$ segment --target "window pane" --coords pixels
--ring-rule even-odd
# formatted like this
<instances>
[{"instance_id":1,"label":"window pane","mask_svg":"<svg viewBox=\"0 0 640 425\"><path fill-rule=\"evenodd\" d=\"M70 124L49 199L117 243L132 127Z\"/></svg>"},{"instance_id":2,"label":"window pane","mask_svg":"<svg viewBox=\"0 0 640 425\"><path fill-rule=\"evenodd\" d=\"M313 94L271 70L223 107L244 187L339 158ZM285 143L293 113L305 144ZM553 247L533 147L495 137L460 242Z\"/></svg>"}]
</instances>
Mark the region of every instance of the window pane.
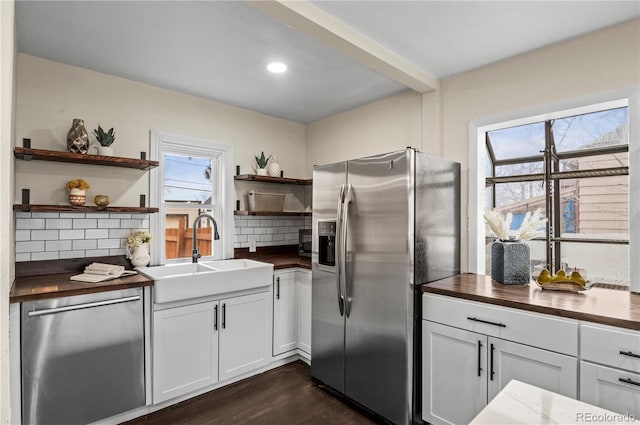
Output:
<instances>
[{"instance_id":1,"label":"window pane","mask_svg":"<svg viewBox=\"0 0 640 425\"><path fill-rule=\"evenodd\" d=\"M615 109L558 119L553 124L552 129L557 152L561 152L628 144L628 108L624 107Z\"/></svg>"},{"instance_id":2,"label":"window pane","mask_svg":"<svg viewBox=\"0 0 640 425\"><path fill-rule=\"evenodd\" d=\"M560 167L561 171L589 170L594 169L603 168L628 167L628 153L626 152L613 154L598 155L562 160L560 162Z\"/></svg>"},{"instance_id":3,"label":"window pane","mask_svg":"<svg viewBox=\"0 0 640 425\"><path fill-rule=\"evenodd\" d=\"M579 269L586 279L594 283L599 283L629 286L629 262L628 245L599 244L579 243L561 243L561 254L562 266L572 270L575 268Z\"/></svg>"},{"instance_id":4,"label":"window pane","mask_svg":"<svg viewBox=\"0 0 640 425\"><path fill-rule=\"evenodd\" d=\"M520 212L533 211L538 208L544 208L545 204L545 190L543 181L535 181L531 182L503 183L496 184L496 207L504 214L509 212L516 213Z\"/></svg>"},{"instance_id":5,"label":"window pane","mask_svg":"<svg viewBox=\"0 0 640 425\"><path fill-rule=\"evenodd\" d=\"M195 219L199 214L206 213L213 215L211 210L205 209L183 208L177 207L167 207L165 210L165 259L186 258L192 257L193 241L193 223ZM211 221L207 219L203 219L199 223L196 233L197 245L202 256L208 256L212 255L212 225Z\"/></svg>"},{"instance_id":6,"label":"window pane","mask_svg":"<svg viewBox=\"0 0 640 425\"><path fill-rule=\"evenodd\" d=\"M214 195L212 180L214 173L212 172L213 166L212 159L164 154L164 198L165 202L175 202L205 204L211 204Z\"/></svg>"},{"instance_id":7,"label":"window pane","mask_svg":"<svg viewBox=\"0 0 640 425\"><path fill-rule=\"evenodd\" d=\"M612 239L620 239L627 240L629 235L629 201L628 176L612 176L614 177L588 178L561 181L562 185L561 228L563 232L572 237L578 235L589 238Z\"/></svg>"},{"instance_id":8,"label":"window pane","mask_svg":"<svg viewBox=\"0 0 640 425\"><path fill-rule=\"evenodd\" d=\"M544 137L545 137L544 122L540 122L531 124L491 131L489 134L490 142L497 160L504 159L517 158L540 155L545 146Z\"/></svg>"},{"instance_id":9,"label":"window pane","mask_svg":"<svg viewBox=\"0 0 640 425\"><path fill-rule=\"evenodd\" d=\"M543 162L532 162L530 163L514 164L499 166L496 167L496 176L508 176L521 175L543 173L544 171L544 166Z\"/></svg>"}]
</instances>

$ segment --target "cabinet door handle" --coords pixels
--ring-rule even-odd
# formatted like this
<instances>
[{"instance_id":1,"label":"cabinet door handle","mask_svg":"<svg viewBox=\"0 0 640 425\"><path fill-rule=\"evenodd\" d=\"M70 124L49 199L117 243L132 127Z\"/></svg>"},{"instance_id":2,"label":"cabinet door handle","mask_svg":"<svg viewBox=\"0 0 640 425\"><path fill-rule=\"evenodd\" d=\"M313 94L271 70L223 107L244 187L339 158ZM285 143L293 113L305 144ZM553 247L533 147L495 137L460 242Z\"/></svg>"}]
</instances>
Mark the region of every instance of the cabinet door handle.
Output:
<instances>
[{"instance_id":1,"label":"cabinet door handle","mask_svg":"<svg viewBox=\"0 0 640 425\"><path fill-rule=\"evenodd\" d=\"M491 344L490 347L490 380L493 381L494 377L494 352L495 348L493 344Z\"/></svg>"},{"instance_id":2,"label":"cabinet door handle","mask_svg":"<svg viewBox=\"0 0 640 425\"><path fill-rule=\"evenodd\" d=\"M619 381L622 382L630 384L637 386L640 386L640 382L635 381L629 378L619 378Z\"/></svg>"},{"instance_id":3,"label":"cabinet door handle","mask_svg":"<svg viewBox=\"0 0 640 425\"><path fill-rule=\"evenodd\" d=\"M477 317L467 317L468 320L479 322L492 325L506 328L506 325L502 323L488 321L476 318Z\"/></svg>"},{"instance_id":4,"label":"cabinet door handle","mask_svg":"<svg viewBox=\"0 0 640 425\"><path fill-rule=\"evenodd\" d=\"M277 277L276 282L276 298L279 299L280 299L280 277Z\"/></svg>"},{"instance_id":5,"label":"cabinet door handle","mask_svg":"<svg viewBox=\"0 0 640 425\"><path fill-rule=\"evenodd\" d=\"M214 308L214 330L217 331L218 329L218 305L215 305Z\"/></svg>"},{"instance_id":6,"label":"cabinet door handle","mask_svg":"<svg viewBox=\"0 0 640 425\"><path fill-rule=\"evenodd\" d=\"M226 327L226 305L227 304L223 303L222 308L222 329L225 329Z\"/></svg>"},{"instance_id":7,"label":"cabinet door handle","mask_svg":"<svg viewBox=\"0 0 640 425\"><path fill-rule=\"evenodd\" d=\"M480 378L482 370L481 363L481 354L482 344L480 340L478 342L478 375Z\"/></svg>"},{"instance_id":8,"label":"cabinet door handle","mask_svg":"<svg viewBox=\"0 0 640 425\"><path fill-rule=\"evenodd\" d=\"M618 354L628 356L636 358L640 358L640 354L636 354L631 351L624 351L620 350Z\"/></svg>"}]
</instances>

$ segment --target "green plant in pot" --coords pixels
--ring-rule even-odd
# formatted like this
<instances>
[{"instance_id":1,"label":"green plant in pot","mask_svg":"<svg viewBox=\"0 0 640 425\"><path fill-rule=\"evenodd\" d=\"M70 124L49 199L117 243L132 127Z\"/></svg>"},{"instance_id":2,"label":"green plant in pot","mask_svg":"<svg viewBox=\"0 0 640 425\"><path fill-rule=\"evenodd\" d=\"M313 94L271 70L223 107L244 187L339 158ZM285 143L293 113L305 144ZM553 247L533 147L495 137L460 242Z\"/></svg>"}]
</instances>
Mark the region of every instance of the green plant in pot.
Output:
<instances>
[{"instance_id":1,"label":"green plant in pot","mask_svg":"<svg viewBox=\"0 0 640 425\"><path fill-rule=\"evenodd\" d=\"M266 167L271 156L265 157L264 151L263 153L262 151L260 156L255 155L255 158L257 166L256 172L258 176L259 175L266 176L267 172Z\"/></svg>"},{"instance_id":2,"label":"green plant in pot","mask_svg":"<svg viewBox=\"0 0 640 425\"><path fill-rule=\"evenodd\" d=\"M98 148L98 154L106 156L113 156L113 149L111 146L115 140L115 133L113 128L110 128L106 133L98 124L98 128L93 130L93 134L95 135L96 139L100 145Z\"/></svg>"}]
</instances>

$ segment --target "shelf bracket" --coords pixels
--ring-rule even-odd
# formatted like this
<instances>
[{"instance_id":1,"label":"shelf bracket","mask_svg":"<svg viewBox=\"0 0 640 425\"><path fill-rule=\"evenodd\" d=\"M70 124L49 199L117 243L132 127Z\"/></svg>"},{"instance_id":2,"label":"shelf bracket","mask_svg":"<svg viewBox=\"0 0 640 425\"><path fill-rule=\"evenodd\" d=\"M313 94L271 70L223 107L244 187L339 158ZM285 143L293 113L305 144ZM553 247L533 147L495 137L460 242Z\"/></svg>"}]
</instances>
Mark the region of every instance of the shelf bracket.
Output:
<instances>
[{"instance_id":1,"label":"shelf bracket","mask_svg":"<svg viewBox=\"0 0 640 425\"><path fill-rule=\"evenodd\" d=\"M22 206L21 211L26 212L30 212L31 208L30 207L30 189L22 189Z\"/></svg>"},{"instance_id":2,"label":"shelf bracket","mask_svg":"<svg viewBox=\"0 0 640 425\"><path fill-rule=\"evenodd\" d=\"M28 161L32 160L33 156L33 152L31 150L31 139L29 138L23 138L23 147L25 151L24 150L24 155L22 159Z\"/></svg>"}]
</instances>

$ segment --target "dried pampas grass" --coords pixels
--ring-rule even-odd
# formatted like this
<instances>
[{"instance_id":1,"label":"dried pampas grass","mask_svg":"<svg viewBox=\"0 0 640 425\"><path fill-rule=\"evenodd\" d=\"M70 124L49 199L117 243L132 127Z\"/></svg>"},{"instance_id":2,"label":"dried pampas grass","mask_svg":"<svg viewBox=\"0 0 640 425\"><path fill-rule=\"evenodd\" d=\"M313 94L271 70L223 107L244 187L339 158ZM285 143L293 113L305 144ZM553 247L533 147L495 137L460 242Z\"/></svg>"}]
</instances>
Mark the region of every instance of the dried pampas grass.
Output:
<instances>
[{"instance_id":1,"label":"dried pampas grass","mask_svg":"<svg viewBox=\"0 0 640 425\"><path fill-rule=\"evenodd\" d=\"M544 231L538 230L547 223L547 218L543 216L542 209L538 208L533 213L527 212L520 227L512 233L510 229L513 216L510 212L504 218L496 209L489 209L484 214L485 223L487 224L495 236L501 240L508 240L512 239L521 240L528 240L546 235Z\"/></svg>"}]
</instances>

